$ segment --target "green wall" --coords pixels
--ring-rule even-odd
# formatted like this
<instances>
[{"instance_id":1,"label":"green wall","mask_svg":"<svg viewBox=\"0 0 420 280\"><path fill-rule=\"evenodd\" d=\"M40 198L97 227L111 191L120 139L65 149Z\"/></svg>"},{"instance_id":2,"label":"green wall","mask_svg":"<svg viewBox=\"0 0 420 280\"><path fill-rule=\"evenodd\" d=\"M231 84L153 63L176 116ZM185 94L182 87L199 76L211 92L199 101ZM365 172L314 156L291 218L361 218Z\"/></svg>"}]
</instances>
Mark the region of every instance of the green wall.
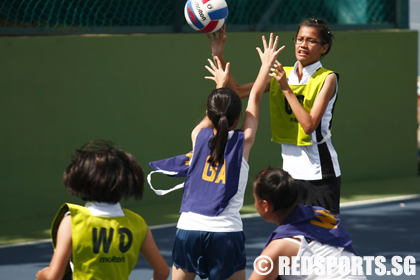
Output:
<instances>
[{"instance_id":1,"label":"green wall","mask_svg":"<svg viewBox=\"0 0 420 280\"><path fill-rule=\"evenodd\" d=\"M214 87L213 82L203 79L208 73L204 67L210 54L210 47L206 35L198 34L174 34L105 36L0 37L0 126L1 130L0 147L0 241L44 237L54 215L59 206L66 201L81 202L67 194L61 182L62 173L68 164L74 149L91 140L99 138L113 140L119 147L133 153L148 174L148 162L184 153L191 149L190 130L204 117L206 96ZM416 115L417 33L413 31L349 31L335 32L335 40L330 54L322 61L324 66L340 73L339 95L334 122L332 139L341 163L343 187L351 183L415 176L417 171ZM260 64L255 47L261 46L261 33L228 33L225 56L231 63L231 71L240 84L255 80ZM266 94L262 99L260 123L256 142L250 157L250 182L258 171L270 165L281 167L281 146L271 142L268 99ZM142 214L150 224L176 221L182 191L160 198L151 193L147 186L145 197L141 202L128 201L123 204ZM287 66L294 63L293 32L279 32L280 40L287 46L278 59ZM153 179L157 187L168 188L177 181L156 175ZM252 200L248 189L246 203Z\"/></svg>"}]
</instances>

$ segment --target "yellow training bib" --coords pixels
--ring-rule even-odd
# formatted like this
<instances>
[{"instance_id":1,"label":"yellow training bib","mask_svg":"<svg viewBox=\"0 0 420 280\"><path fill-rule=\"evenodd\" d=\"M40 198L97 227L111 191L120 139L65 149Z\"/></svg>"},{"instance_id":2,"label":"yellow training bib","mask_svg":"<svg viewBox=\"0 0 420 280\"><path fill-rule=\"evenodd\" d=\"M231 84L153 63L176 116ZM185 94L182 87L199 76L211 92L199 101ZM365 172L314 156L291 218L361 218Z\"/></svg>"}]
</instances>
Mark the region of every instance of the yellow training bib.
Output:
<instances>
[{"instance_id":1,"label":"yellow training bib","mask_svg":"<svg viewBox=\"0 0 420 280\"><path fill-rule=\"evenodd\" d=\"M272 78L270 85L270 113L271 117L272 139L275 142L279 143L292 144L300 146L307 146L312 144L310 135L306 134L299 123L290 106L276 79ZM291 88L299 101L305 110L310 113L314 104L315 100L319 93L328 75L334 72L321 67L315 72L306 85L290 85ZM287 77L289 75L293 68L294 67L284 67Z\"/></svg>"},{"instance_id":2,"label":"yellow training bib","mask_svg":"<svg viewBox=\"0 0 420 280\"><path fill-rule=\"evenodd\" d=\"M147 226L143 218L137 214L127 209L123 209L125 216L121 217L104 217L92 216L89 210L83 206L67 203L61 207L54 220L52 228L52 236L54 248L56 243L56 237L59 224L66 213L70 210L72 223L72 261L74 265L73 280L101 279L128 279L129 275L136 265L147 230Z\"/></svg>"}]
</instances>

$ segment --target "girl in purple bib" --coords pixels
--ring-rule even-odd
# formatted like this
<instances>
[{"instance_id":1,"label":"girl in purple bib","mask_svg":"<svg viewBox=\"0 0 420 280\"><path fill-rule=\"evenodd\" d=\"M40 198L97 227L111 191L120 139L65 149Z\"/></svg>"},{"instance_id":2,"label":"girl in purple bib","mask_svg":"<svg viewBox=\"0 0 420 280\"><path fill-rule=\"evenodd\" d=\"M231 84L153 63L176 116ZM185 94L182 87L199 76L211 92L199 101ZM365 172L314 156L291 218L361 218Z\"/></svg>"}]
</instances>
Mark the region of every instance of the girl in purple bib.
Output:
<instances>
[{"instance_id":1,"label":"girl in purple bib","mask_svg":"<svg viewBox=\"0 0 420 280\"><path fill-rule=\"evenodd\" d=\"M281 280L328 279L342 279L367 280L363 271L353 269L354 262L345 263L345 261L356 258L357 253L353 247L351 238L347 232L341 225L339 216L333 214L328 210L321 207L298 204L298 189L296 181L284 170L277 168L270 168L257 175L254 185L255 206L258 212L265 221L279 225L269 237L265 247L260 256L254 263L254 270L249 280L270 280L277 279L281 275ZM345 270L349 268L350 272Z\"/></svg>"},{"instance_id":2,"label":"girl in purple bib","mask_svg":"<svg viewBox=\"0 0 420 280\"><path fill-rule=\"evenodd\" d=\"M243 203L243 197L248 175L248 159L258 126L259 108L260 100L264 91L264 82L279 53L284 48L277 49L278 38L274 39L272 33L268 44L263 36L264 52L257 47L262 63L259 73L250 94L243 124L240 130L235 130L241 117L241 100L235 92L225 87L229 78L229 62L224 70L219 59L214 56L214 63L209 59L210 66L205 66L213 76L205 78L216 81L217 87L208 97L206 117L193 129L191 136L193 148L191 160L187 161L188 165L181 208L181 214L177 227L172 256L173 260L172 279L178 279L193 280L196 275L210 280L235 279L245 279L245 269L246 259L244 246L245 240L242 227L242 223L239 213ZM157 168L164 169L162 162L153 163Z\"/></svg>"}]
</instances>

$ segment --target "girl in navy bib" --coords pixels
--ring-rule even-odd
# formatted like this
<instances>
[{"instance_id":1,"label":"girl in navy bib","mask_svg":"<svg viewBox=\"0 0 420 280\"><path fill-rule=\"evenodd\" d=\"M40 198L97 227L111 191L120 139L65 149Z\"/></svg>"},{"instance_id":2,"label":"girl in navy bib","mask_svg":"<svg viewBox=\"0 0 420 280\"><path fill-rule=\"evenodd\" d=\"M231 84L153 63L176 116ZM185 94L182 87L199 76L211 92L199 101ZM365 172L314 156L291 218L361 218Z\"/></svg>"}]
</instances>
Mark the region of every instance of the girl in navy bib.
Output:
<instances>
[{"instance_id":1,"label":"girl in navy bib","mask_svg":"<svg viewBox=\"0 0 420 280\"><path fill-rule=\"evenodd\" d=\"M206 117L193 129L191 136L193 147L192 153L150 163L150 166L158 172L173 176L186 176L185 184L181 185L184 189L179 219L172 253L173 263L172 275L173 279L193 279L196 275L210 280L235 279L245 279L245 268L246 260L244 244L245 242L239 210L241 209L249 170L248 159L258 126L259 108L260 100L264 91L264 82L279 53L283 48L277 49L278 38L274 39L272 33L268 44L263 36L264 51L258 48L259 53L262 63L259 73L249 97L242 128L235 131L241 116L241 101L238 95L230 89L225 87L229 78L229 63L223 66L217 57L206 67L213 76L205 78L216 81L217 87L208 97ZM154 190L158 195L166 194L166 190Z\"/></svg>"},{"instance_id":2,"label":"girl in navy bib","mask_svg":"<svg viewBox=\"0 0 420 280\"><path fill-rule=\"evenodd\" d=\"M346 273L341 260L356 258L357 254L352 244L352 240L347 232L341 225L340 218L326 209L321 207L298 204L298 187L296 181L284 170L277 168L270 168L257 175L253 190L256 208L258 212L265 221L279 225L270 235L264 249L254 265L254 270L249 280L261 280L274 279L280 276L282 280L317 279L346 279L367 280L362 270L354 274L354 270L351 266L355 263L348 263L352 273ZM267 267L268 258L272 259L271 272L261 273L260 268ZM332 260L328 266L326 260Z\"/></svg>"}]
</instances>

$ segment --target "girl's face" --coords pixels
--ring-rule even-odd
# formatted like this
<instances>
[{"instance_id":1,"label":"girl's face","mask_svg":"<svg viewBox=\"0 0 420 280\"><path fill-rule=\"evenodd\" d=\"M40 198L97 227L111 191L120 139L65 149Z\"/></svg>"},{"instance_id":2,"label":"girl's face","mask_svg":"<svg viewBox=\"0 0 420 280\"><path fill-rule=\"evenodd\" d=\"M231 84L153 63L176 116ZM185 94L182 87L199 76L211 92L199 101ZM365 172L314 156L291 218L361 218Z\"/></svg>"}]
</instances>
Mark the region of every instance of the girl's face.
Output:
<instances>
[{"instance_id":1,"label":"girl's face","mask_svg":"<svg viewBox=\"0 0 420 280\"><path fill-rule=\"evenodd\" d=\"M257 211L260 215L262 218L265 215L263 202L254 192L253 196L254 194L254 205Z\"/></svg>"},{"instance_id":2,"label":"girl's face","mask_svg":"<svg viewBox=\"0 0 420 280\"><path fill-rule=\"evenodd\" d=\"M303 26L300 29L296 38L295 50L295 54L298 61L305 67L316 62L320 60L321 55L325 53L328 49L330 45L326 44L322 45L322 42L317 29L313 27Z\"/></svg>"},{"instance_id":3,"label":"girl's face","mask_svg":"<svg viewBox=\"0 0 420 280\"><path fill-rule=\"evenodd\" d=\"M267 201L263 200L256 195L254 191L254 204L256 209L259 214L265 221L269 222L273 222L272 219L272 209Z\"/></svg>"}]
</instances>

